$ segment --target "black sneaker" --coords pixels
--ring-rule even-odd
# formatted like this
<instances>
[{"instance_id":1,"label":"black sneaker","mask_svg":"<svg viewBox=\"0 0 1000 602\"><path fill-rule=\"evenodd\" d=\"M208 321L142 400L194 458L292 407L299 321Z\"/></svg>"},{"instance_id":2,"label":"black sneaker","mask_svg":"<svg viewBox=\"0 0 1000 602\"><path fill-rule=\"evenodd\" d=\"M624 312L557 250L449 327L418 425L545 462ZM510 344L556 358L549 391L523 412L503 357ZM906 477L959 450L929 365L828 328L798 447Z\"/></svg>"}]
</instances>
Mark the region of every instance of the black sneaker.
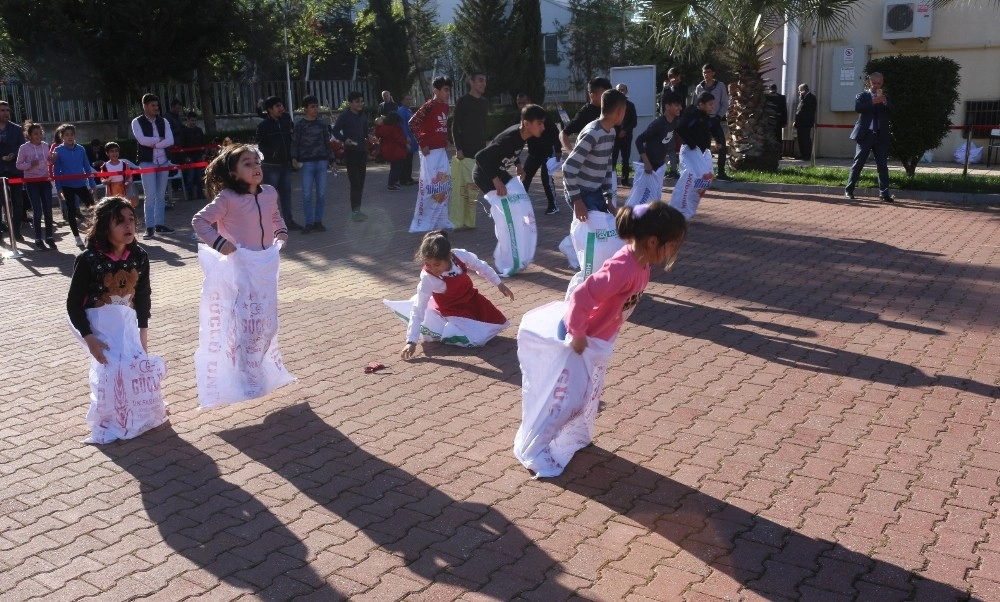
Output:
<instances>
[{"instance_id":1,"label":"black sneaker","mask_svg":"<svg viewBox=\"0 0 1000 602\"><path fill-rule=\"evenodd\" d=\"M155 229L153 228L147 228L146 233L141 237L144 239L151 239L155 237Z\"/></svg>"},{"instance_id":2,"label":"black sneaker","mask_svg":"<svg viewBox=\"0 0 1000 602\"><path fill-rule=\"evenodd\" d=\"M46 245L53 250L57 250L57 246L54 240L50 238L46 240Z\"/></svg>"},{"instance_id":3,"label":"black sneaker","mask_svg":"<svg viewBox=\"0 0 1000 602\"><path fill-rule=\"evenodd\" d=\"M845 198L852 201L856 200L856 198L853 192L849 190L845 190L844 195Z\"/></svg>"},{"instance_id":4,"label":"black sneaker","mask_svg":"<svg viewBox=\"0 0 1000 602\"><path fill-rule=\"evenodd\" d=\"M166 226L162 225L158 225L155 227L155 231L159 233L171 233L175 232L175 230Z\"/></svg>"},{"instance_id":5,"label":"black sneaker","mask_svg":"<svg viewBox=\"0 0 1000 602\"><path fill-rule=\"evenodd\" d=\"M894 203L895 199L893 195L892 195L888 193L880 195L880 197L883 202L890 203Z\"/></svg>"},{"instance_id":6,"label":"black sneaker","mask_svg":"<svg viewBox=\"0 0 1000 602\"><path fill-rule=\"evenodd\" d=\"M286 223L286 228L291 231L292 230L302 230L303 226L297 223L293 220L288 220Z\"/></svg>"},{"instance_id":7,"label":"black sneaker","mask_svg":"<svg viewBox=\"0 0 1000 602\"><path fill-rule=\"evenodd\" d=\"M547 208L545 212L545 215L551 215L559 213L559 209L558 206L554 206Z\"/></svg>"},{"instance_id":8,"label":"black sneaker","mask_svg":"<svg viewBox=\"0 0 1000 602\"><path fill-rule=\"evenodd\" d=\"M314 227L313 224L307 224L302 228L301 233L304 235L309 234L309 233L314 231Z\"/></svg>"},{"instance_id":9,"label":"black sneaker","mask_svg":"<svg viewBox=\"0 0 1000 602\"><path fill-rule=\"evenodd\" d=\"M43 251L47 250L47 248L44 243L40 240L35 240L33 244L39 250Z\"/></svg>"},{"instance_id":10,"label":"black sneaker","mask_svg":"<svg viewBox=\"0 0 1000 602\"><path fill-rule=\"evenodd\" d=\"M316 222L313 226L314 231L319 232L326 232L327 230L324 225L320 222Z\"/></svg>"}]
</instances>

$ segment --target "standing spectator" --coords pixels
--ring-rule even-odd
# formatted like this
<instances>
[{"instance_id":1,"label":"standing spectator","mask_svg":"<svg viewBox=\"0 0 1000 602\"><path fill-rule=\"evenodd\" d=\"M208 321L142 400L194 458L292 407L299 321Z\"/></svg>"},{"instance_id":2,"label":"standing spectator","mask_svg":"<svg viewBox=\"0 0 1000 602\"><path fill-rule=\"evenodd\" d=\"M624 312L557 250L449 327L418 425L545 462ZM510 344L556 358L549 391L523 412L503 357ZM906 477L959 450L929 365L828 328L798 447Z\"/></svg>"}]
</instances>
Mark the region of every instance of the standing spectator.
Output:
<instances>
[{"instance_id":1,"label":"standing spectator","mask_svg":"<svg viewBox=\"0 0 1000 602\"><path fill-rule=\"evenodd\" d=\"M774 120L774 136L780 148L783 138L782 133L788 119L787 100L785 95L778 93L776 84L771 84L765 99L766 106L770 109L770 113Z\"/></svg>"},{"instance_id":2,"label":"standing spectator","mask_svg":"<svg viewBox=\"0 0 1000 602\"><path fill-rule=\"evenodd\" d=\"M313 95L308 95L302 99L305 106L304 116L295 122L291 144L291 153L294 166L299 167L302 179L303 209L305 216L305 224L301 233L307 234L314 231L325 233L326 229L322 223L325 206L325 195L327 184L327 167L332 156L329 144L329 127L319 116L319 99Z\"/></svg>"},{"instance_id":3,"label":"standing spectator","mask_svg":"<svg viewBox=\"0 0 1000 602\"><path fill-rule=\"evenodd\" d=\"M702 66L702 73L705 79L696 86L695 95L700 97L703 92L711 93L715 100L713 112L710 116L710 132L718 147L718 166L716 179L725 181L732 180L726 173L727 153L726 131L723 127L729 108L729 95L726 84L714 79L715 73L714 67L710 62Z\"/></svg>"},{"instance_id":4,"label":"standing spectator","mask_svg":"<svg viewBox=\"0 0 1000 602\"><path fill-rule=\"evenodd\" d=\"M16 161L19 149L25 142L23 128L10 122L11 110L9 103L4 100L0 100L0 177L13 178L22 178L22 173L16 166ZM24 211L21 186L16 184L9 186L12 215L7 215L7 226L10 230L11 238L24 242L20 229ZM0 192L0 215L5 215L6 207Z\"/></svg>"},{"instance_id":5,"label":"standing spectator","mask_svg":"<svg viewBox=\"0 0 1000 602\"><path fill-rule=\"evenodd\" d=\"M689 96L687 84L683 83L679 68L671 67L667 73L667 79L664 83L660 98L660 115L666 115L668 101L680 99L682 111L687 105L687 101ZM681 143L679 137L675 137L674 143L667 148L668 168L667 177L674 178L679 178L678 163L678 153Z\"/></svg>"},{"instance_id":6,"label":"standing spectator","mask_svg":"<svg viewBox=\"0 0 1000 602\"><path fill-rule=\"evenodd\" d=\"M55 149L52 157L54 174L57 178L56 187L60 200L66 202L69 224L77 246L83 249L84 245L78 227L78 221L81 217L80 208L81 203L91 208L94 204L93 194L97 188L92 174L93 169L88 160L85 149L75 143L75 126L71 124L62 124L58 129L62 143ZM58 179L60 176L78 176L70 179Z\"/></svg>"},{"instance_id":7,"label":"standing spectator","mask_svg":"<svg viewBox=\"0 0 1000 602\"><path fill-rule=\"evenodd\" d=\"M489 100L484 97L487 81L486 76L481 72L473 72L468 79L469 92L456 101L452 124L453 136L456 149L456 156L452 163L452 185L453 195L449 207L449 218L457 230L475 227L478 204L478 189L473 182L473 171L475 167L475 155L486 146L488 141L486 135L487 118L490 108Z\"/></svg>"},{"instance_id":8,"label":"standing spectator","mask_svg":"<svg viewBox=\"0 0 1000 602\"><path fill-rule=\"evenodd\" d=\"M409 143L401 126L401 120L398 113L390 113L377 119L374 134L379 139L382 156L390 165L387 189L391 191L400 191L400 175L405 161Z\"/></svg>"},{"instance_id":9,"label":"standing spectator","mask_svg":"<svg viewBox=\"0 0 1000 602\"><path fill-rule=\"evenodd\" d=\"M366 167L368 155L367 145L369 130L368 118L364 113L364 99L361 92L353 91L348 94L349 110L342 112L333 127L333 136L344 144L345 155L344 160L350 183L350 199L353 221L360 222L367 219L367 215L361 212L361 203L366 174Z\"/></svg>"},{"instance_id":10,"label":"standing spectator","mask_svg":"<svg viewBox=\"0 0 1000 602\"><path fill-rule=\"evenodd\" d=\"M562 160L562 147L559 140L559 130L551 118L546 114L543 131L539 137L531 137L527 139L528 154L523 166L522 179L522 184L527 191L536 172L541 168L541 178L548 205L545 214L550 215L558 213L559 209L555 201L553 181L549 172L547 162L550 158L555 157L558 162ZM521 93L516 96L518 109L522 111L533 102L527 94Z\"/></svg>"},{"instance_id":11,"label":"standing spectator","mask_svg":"<svg viewBox=\"0 0 1000 602\"><path fill-rule=\"evenodd\" d=\"M796 130L801 160L808 161L812 160L813 136L813 128L815 127L817 107L817 98L810 90L808 85L804 83L798 86L799 100L793 120L793 126Z\"/></svg>"},{"instance_id":12,"label":"standing spectator","mask_svg":"<svg viewBox=\"0 0 1000 602\"><path fill-rule=\"evenodd\" d=\"M856 151L849 179L845 191L845 197L854 201L854 190L861 172L870 154L874 154L877 169L880 200L889 203L895 202L889 191L889 178L887 164L889 140L889 113L894 109L893 104L883 89L883 74L874 71L868 78L869 90L856 95L855 110L859 115L850 136L856 143Z\"/></svg>"},{"instance_id":13,"label":"standing spectator","mask_svg":"<svg viewBox=\"0 0 1000 602\"><path fill-rule=\"evenodd\" d=\"M43 131L41 125L28 121L24 127L29 139L18 150L16 165L19 170L23 171L25 178L42 179L38 181L26 182L24 186L32 207L34 238L34 246L41 251L46 249L45 243L55 250L52 204L52 188L48 171L49 165L47 145L43 141ZM45 241L43 244L41 224L43 215L45 223Z\"/></svg>"},{"instance_id":14,"label":"standing spectator","mask_svg":"<svg viewBox=\"0 0 1000 602\"><path fill-rule=\"evenodd\" d=\"M378 107L378 115L383 116L397 111L399 107L393 100L390 91L384 90L381 94L382 101Z\"/></svg>"},{"instance_id":15,"label":"standing spectator","mask_svg":"<svg viewBox=\"0 0 1000 602\"><path fill-rule=\"evenodd\" d=\"M131 129L137 141L137 162L142 169L155 168L165 168L169 163L166 149L174 145L174 135L169 123L165 118L159 115L159 99L155 94L147 93L142 96L143 114L132 120ZM141 180L144 193L144 219L147 230L142 239L152 239L156 233L171 233L175 230L164 225L164 214L168 172L165 170L141 174ZM73 209L69 206L68 210L71 214ZM67 144L64 138L63 145Z\"/></svg>"},{"instance_id":16,"label":"standing spectator","mask_svg":"<svg viewBox=\"0 0 1000 602\"><path fill-rule=\"evenodd\" d=\"M621 124L616 127L616 138L612 156L612 171L616 168L620 154L622 161L622 178L620 184L625 187L631 186L630 174L632 166L630 161L633 137L633 131L638 126L636 106L627 99L628 89L627 84L619 83L615 88L626 96L626 109L625 116Z\"/></svg>"},{"instance_id":17,"label":"standing spectator","mask_svg":"<svg viewBox=\"0 0 1000 602\"><path fill-rule=\"evenodd\" d=\"M560 141L563 147L569 150L572 146L569 141L569 137L578 134L588 125L601 117L601 107L603 92L612 89L611 82L607 78L599 77L591 80L588 84L589 103L580 108L569 124L565 126L560 134Z\"/></svg>"},{"instance_id":18,"label":"standing spectator","mask_svg":"<svg viewBox=\"0 0 1000 602\"><path fill-rule=\"evenodd\" d=\"M274 187L278 193L282 217L288 230L301 230L302 226L296 223L292 218L291 185L291 154L292 122L281 99L276 96L266 98L263 104L266 115L256 129L256 139L258 146L264 157L262 164L264 179L264 183Z\"/></svg>"},{"instance_id":19,"label":"standing spectator","mask_svg":"<svg viewBox=\"0 0 1000 602\"><path fill-rule=\"evenodd\" d=\"M95 170L100 170L101 167L107 159L103 143L97 138L91 140L89 145L85 149L87 153L88 159Z\"/></svg>"},{"instance_id":20,"label":"standing spectator","mask_svg":"<svg viewBox=\"0 0 1000 602\"><path fill-rule=\"evenodd\" d=\"M179 146L188 150L183 152L180 160L185 164L199 163L207 160L205 132L197 125L197 114L193 112L188 112L184 123L180 130ZM204 167L189 168L182 171L186 189L191 193L193 199L200 199L205 197L204 190Z\"/></svg>"},{"instance_id":21,"label":"standing spectator","mask_svg":"<svg viewBox=\"0 0 1000 602\"><path fill-rule=\"evenodd\" d=\"M399 177L399 183L402 185L415 185L416 183L412 176L412 167L414 154L419 151L419 146L416 138L410 128L409 122L413 115L411 107L413 102L412 96L406 95L398 109L397 112L401 120L401 126L408 141L408 147L406 157L401 165Z\"/></svg>"}]
</instances>

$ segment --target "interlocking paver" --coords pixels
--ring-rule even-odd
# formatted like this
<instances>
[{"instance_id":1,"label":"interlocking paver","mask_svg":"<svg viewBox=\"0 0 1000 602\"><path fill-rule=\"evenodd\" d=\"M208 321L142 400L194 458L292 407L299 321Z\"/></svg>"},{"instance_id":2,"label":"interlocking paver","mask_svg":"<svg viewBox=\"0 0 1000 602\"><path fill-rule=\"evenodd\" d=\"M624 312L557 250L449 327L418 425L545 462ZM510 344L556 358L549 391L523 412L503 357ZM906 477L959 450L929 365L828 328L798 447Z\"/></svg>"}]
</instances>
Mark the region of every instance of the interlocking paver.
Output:
<instances>
[{"instance_id":1,"label":"interlocking paver","mask_svg":"<svg viewBox=\"0 0 1000 602\"><path fill-rule=\"evenodd\" d=\"M499 302L515 325L480 351L426 345L416 361L399 362L403 325L380 302L412 296L418 269L411 256L420 236L407 234L413 195L382 193L385 166L371 165L365 224L345 222L346 178L330 179L330 233L293 237L281 263L281 338L285 362L299 380L267 398L216 410L198 411L193 366L201 274L185 226L196 206L181 202L168 218L179 234L150 241L154 302L149 344L171 367L163 388L171 409L171 427L103 447L85 446L86 365L61 316L73 256L67 251L27 254L0 266L0 302L6 345L0 384L0 600L52 599L267 600L658 600L992 600L1000 597L1000 527L996 497L1000 467L1000 422L991 414L1000 390L1000 318L994 310L1000 286L1000 222L994 207L900 200L893 207L813 193L711 190L672 274L655 273L612 358L593 446L580 451L561 478L532 481L509 451L521 416L515 324L526 309L561 297L570 273L555 247L567 230L569 212L539 217L537 263L509 281L517 300ZM455 243L489 259L493 245L490 222L484 216L478 230L453 234ZM368 376L360 369L372 360L387 363L388 371Z\"/></svg>"}]
</instances>

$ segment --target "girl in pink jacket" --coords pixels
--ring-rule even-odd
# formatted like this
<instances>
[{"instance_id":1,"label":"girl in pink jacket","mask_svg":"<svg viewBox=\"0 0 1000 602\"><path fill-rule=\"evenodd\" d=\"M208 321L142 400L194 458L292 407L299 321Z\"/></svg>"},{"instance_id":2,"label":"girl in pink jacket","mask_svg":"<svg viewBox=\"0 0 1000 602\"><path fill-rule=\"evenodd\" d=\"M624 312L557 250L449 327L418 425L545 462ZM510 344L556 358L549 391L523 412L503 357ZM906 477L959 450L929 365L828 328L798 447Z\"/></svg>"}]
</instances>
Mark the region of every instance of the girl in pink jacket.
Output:
<instances>
[{"instance_id":1,"label":"girl in pink jacket","mask_svg":"<svg viewBox=\"0 0 1000 602\"><path fill-rule=\"evenodd\" d=\"M288 231L280 212L277 192L271 185L261 185L263 178L260 155L255 146L240 144L225 147L206 169L206 195L215 199L192 218L192 226L199 239L220 253L227 255L241 247L257 251L267 249L279 241L282 247L287 243Z\"/></svg>"}]
</instances>

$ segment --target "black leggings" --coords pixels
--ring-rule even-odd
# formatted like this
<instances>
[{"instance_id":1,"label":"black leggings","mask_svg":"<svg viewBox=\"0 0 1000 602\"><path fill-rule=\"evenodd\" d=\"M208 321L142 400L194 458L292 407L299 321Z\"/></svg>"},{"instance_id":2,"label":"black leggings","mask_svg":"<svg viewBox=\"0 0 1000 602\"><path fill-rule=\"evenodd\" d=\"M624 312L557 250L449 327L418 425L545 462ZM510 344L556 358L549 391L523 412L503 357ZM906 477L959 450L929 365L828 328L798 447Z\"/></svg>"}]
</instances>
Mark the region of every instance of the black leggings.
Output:
<instances>
[{"instance_id":1,"label":"black leggings","mask_svg":"<svg viewBox=\"0 0 1000 602\"><path fill-rule=\"evenodd\" d=\"M74 236L79 236L78 220L82 219L79 204L81 203L89 207L94 205L94 200L90 190L85 187L69 187L63 186L62 191L67 209L67 220ZM78 198L80 203L76 202Z\"/></svg>"},{"instance_id":2,"label":"black leggings","mask_svg":"<svg viewBox=\"0 0 1000 602\"><path fill-rule=\"evenodd\" d=\"M541 168L541 176L543 188L548 202L548 209L555 208L555 195L554 195L552 179L549 174L546 163L550 157L543 157L529 153L527 158L523 167L524 175L523 185L526 191L527 191L536 172Z\"/></svg>"}]
</instances>

